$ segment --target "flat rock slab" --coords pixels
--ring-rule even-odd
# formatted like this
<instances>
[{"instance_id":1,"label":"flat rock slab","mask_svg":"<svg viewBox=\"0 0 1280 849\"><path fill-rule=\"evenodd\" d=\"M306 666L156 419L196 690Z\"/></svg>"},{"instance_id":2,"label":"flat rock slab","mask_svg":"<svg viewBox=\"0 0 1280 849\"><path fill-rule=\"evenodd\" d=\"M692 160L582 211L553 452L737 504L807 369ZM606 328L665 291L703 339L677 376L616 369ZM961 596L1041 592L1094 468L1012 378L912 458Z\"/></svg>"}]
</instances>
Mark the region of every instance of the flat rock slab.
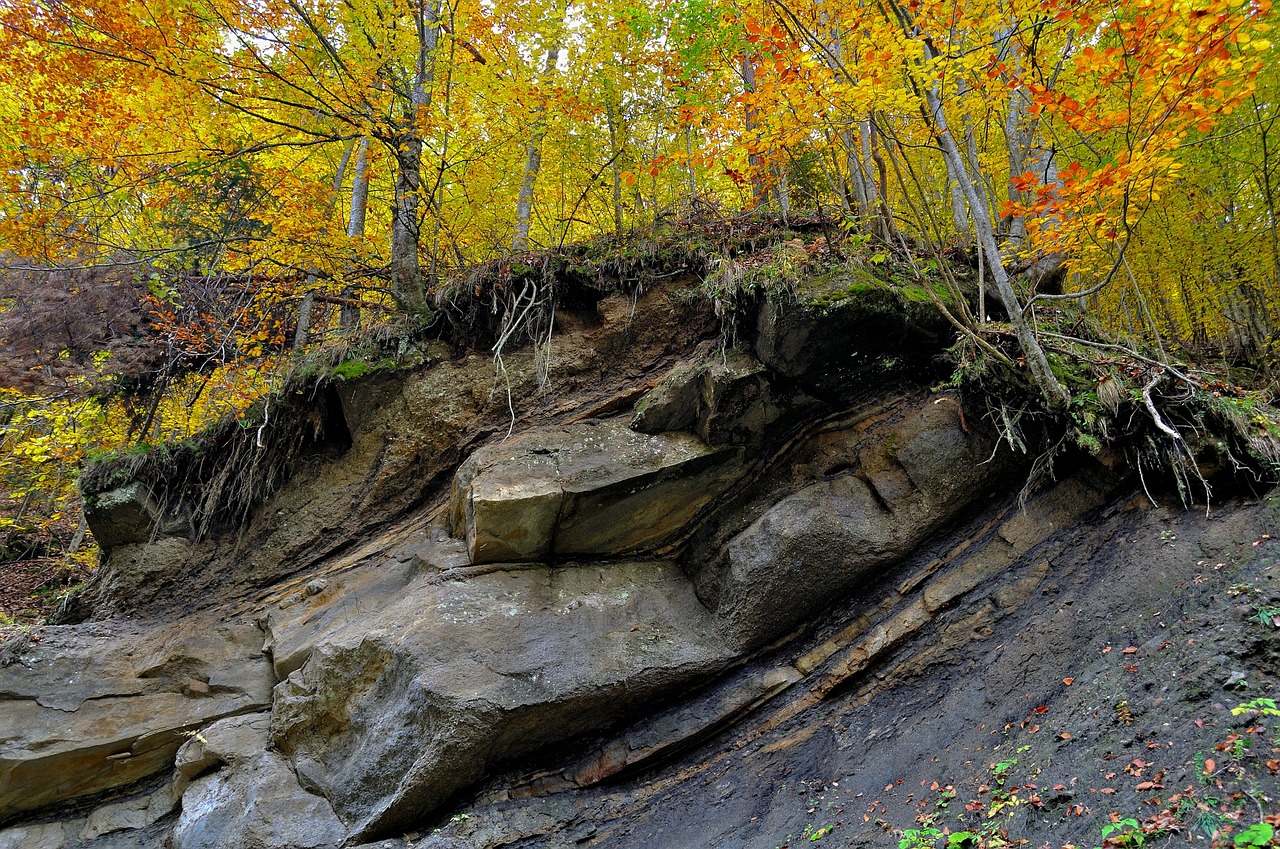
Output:
<instances>
[{"instance_id":1,"label":"flat rock slab","mask_svg":"<svg viewBox=\"0 0 1280 849\"><path fill-rule=\"evenodd\" d=\"M437 583L421 577L378 612L333 625L337 629L317 636L307 662L277 687L272 722L274 744L291 757L304 786L321 790L357 840L379 837L418 820L484 774L489 765L608 726L670 692L702 680L725 667L733 658L678 565L663 561L626 561L564 568L522 567Z\"/></svg>"},{"instance_id":2,"label":"flat rock slab","mask_svg":"<svg viewBox=\"0 0 1280 849\"><path fill-rule=\"evenodd\" d=\"M465 537L472 563L529 561L555 557L631 554L659 542L680 528L736 478L741 466L739 450L712 448L693 435L681 433L640 434L618 422L604 422L538 431L478 450L460 468L455 477L452 510L455 532Z\"/></svg>"},{"instance_id":3,"label":"flat rock slab","mask_svg":"<svg viewBox=\"0 0 1280 849\"><path fill-rule=\"evenodd\" d=\"M213 719L268 706L274 679L268 658L261 652L262 632L252 621L221 622L209 617L196 617L175 625L152 629L110 622L41 629L40 642L29 645L0 670L0 821L50 804L123 786L168 768L186 733Z\"/></svg>"}]
</instances>

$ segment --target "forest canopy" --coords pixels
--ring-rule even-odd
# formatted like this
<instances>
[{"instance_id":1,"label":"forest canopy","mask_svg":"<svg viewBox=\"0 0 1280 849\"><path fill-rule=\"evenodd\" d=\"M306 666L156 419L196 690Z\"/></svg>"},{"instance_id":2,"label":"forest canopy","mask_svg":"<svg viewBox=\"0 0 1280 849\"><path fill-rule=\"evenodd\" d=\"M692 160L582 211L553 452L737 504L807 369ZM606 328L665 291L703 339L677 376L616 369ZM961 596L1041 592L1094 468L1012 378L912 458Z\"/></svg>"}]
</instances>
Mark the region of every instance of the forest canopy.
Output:
<instances>
[{"instance_id":1,"label":"forest canopy","mask_svg":"<svg viewBox=\"0 0 1280 849\"><path fill-rule=\"evenodd\" d=\"M1151 345L1163 355L1227 359L1266 389L1274 384L1280 280L1276 132L1279 68L1271 42L1271 0L591 0L0 0L0 405L3 560L34 552L63 557L85 538L72 482L84 452L183 438L277 386L301 352L387 320L426 321L464 268L673 220L749 214L828 221L845 242L838 254L963 261L974 267L1001 321L991 323L983 300L953 310L956 327L980 340L990 324L1017 337L1018 361L1050 406L1066 406L1071 395L1046 360L1036 318L1038 308L1076 304L1127 346Z\"/></svg>"}]
</instances>

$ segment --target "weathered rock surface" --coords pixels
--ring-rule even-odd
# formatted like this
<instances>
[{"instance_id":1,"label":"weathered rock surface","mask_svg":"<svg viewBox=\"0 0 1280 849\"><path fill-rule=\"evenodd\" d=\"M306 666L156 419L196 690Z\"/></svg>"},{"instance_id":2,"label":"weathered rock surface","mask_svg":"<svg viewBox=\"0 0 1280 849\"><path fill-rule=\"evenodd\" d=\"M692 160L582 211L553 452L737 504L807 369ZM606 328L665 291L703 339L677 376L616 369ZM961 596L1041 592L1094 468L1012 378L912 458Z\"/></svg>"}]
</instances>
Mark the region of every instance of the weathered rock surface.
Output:
<instances>
[{"instance_id":1,"label":"weathered rock surface","mask_svg":"<svg viewBox=\"0 0 1280 849\"><path fill-rule=\"evenodd\" d=\"M673 534L740 474L739 454L731 449L713 449L691 434L639 434L616 422L599 422L535 432L478 450L459 469L455 477L451 512L457 534L465 536L472 561L478 563L536 560L542 558L626 554L648 547Z\"/></svg>"},{"instance_id":2,"label":"weathered rock surface","mask_svg":"<svg viewBox=\"0 0 1280 849\"><path fill-rule=\"evenodd\" d=\"M786 380L781 380L753 356L743 351L712 354L708 361L683 364L670 371L637 405L629 427L641 433L654 434L675 431L693 432L710 445L759 445L767 441L777 430L816 408L819 404L792 385L783 389Z\"/></svg>"},{"instance_id":3,"label":"weathered rock surface","mask_svg":"<svg viewBox=\"0 0 1280 849\"><path fill-rule=\"evenodd\" d=\"M161 519L161 511L151 492L144 484L135 481L105 492L97 494L86 501L85 517L99 545L107 549L128 543L144 543L150 541Z\"/></svg>"},{"instance_id":4,"label":"weathered rock surface","mask_svg":"<svg viewBox=\"0 0 1280 849\"><path fill-rule=\"evenodd\" d=\"M172 834L173 849L337 849L347 833L325 797L303 790L285 757L268 749L271 721L265 713L221 720L184 745L177 757L176 768L180 781L191 781L182 794L182 810Z\"/></svg>"},{"instance_id":5,"label":"weathered rock surface","mask_svg":"<svg viewBox=\"0 0 1280 849\"><path fill-rule=\"evenodd\" d=\"M903 559L959 512L990 489L1009 469L1008 458L995 452L991 435L968 428L954 399L944 395L906 412L905 420L878 425L861 439L851 430L844 441L855 448L834 474L806 485L772 506L727 544L722 555L696 570L700 595L715 612L722 631L733 644L743 649L762 645L782 635L824 607L873 580L887 566Z\"/></svg>"},{"instance_id":6,"label":"weathered rock surface","mask_svg":"<svg viewBox=\"0 0 1280 849\"><path fill-rule=\"evenodd\" d=\"M615 723L637 708L720 670L733 658L678 567L669 562L643 561L549 569L538 566L437 583L422 577L381 612L318 638L307 662L276 689L272 723L274 743L290 755L304 784L322 790L355 836L376 836L410 823L483 775L490 764Z\"/></svg>"},{"instance_id":7,"label":"weathered rock surface","mask_svg":"<svg viewBox=\"0 0 1280 849\"><path fill-rule=\"evenodd\" d=\"M53 803L120 787L169 768L186 733L215 718L267 707L274 679L268 660L261 652L262 631L251 622L200 617L161 627L109 622L73 627L48 627L39 633L40 642L27 645L0 674L0 713L4 718L0 740L0 821Z\"/></svg>"}]
</instances>

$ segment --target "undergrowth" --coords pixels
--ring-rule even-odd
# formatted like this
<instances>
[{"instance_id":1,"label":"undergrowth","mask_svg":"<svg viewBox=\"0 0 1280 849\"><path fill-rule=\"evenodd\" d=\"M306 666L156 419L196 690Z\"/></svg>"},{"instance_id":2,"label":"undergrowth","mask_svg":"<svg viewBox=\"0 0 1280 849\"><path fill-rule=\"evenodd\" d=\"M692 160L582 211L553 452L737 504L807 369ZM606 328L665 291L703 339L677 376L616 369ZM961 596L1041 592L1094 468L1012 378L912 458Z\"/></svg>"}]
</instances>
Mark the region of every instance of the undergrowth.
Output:
<instances>
[{"instance_id":1,"label":"undergrowth","mask_svg":"<svg viewBox=\"0 0 1280 849\"><path fill-rule=\"evenodd\" d=\"M1268 392L1230 385L1208 370L1174 360L1133 343L1118 343L1080 311L1056 309L1039 314L1040 338L1056 376L1072 395L1066 412L1048 410L1020 368L1007 368L970 339L962 339L948 351L955 368L950 384L964 390L985 408L985 415L1011 449L1034 457L1029 490L1052 478L1055 461L1075 450L1094 455L1120 450L1154 502L1153 486L1173 486L1183 506L1210 503L1216 480L1243 482L1261 491L1274 483L1280 466L1280 411L1271 404ZM983 336L1010 359L1017 358L1016 338L1010 326L992 322Z\"/></svg>"}]
</instances>

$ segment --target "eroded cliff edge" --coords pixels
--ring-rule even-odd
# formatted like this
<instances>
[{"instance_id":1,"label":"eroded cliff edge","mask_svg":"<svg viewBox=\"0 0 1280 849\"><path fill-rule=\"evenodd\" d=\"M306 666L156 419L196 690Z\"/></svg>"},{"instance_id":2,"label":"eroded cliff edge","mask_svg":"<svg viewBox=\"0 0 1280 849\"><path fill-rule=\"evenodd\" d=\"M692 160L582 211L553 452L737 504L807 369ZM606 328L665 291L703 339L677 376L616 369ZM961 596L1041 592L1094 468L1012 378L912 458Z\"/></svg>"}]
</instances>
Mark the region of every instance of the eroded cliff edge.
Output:
<instances>
[{"instance_id":1,"label":"eroded cliff edge","mask_svg":"<svg viewBox=\"0 0 1280 849\"><path fill-rule=\"evenodd\" d=\"M837 297L755 305L730 346L710 305L660 286L580 304L543 352L508 351L500 381L487 354L439 351L419 368L321 387L296 403L313 417L312 458L242 526L200 537L178 511L129 481L97 495L95 533L112 544L109 561L58 624L7 650L0 676L0 846L340 846L376 840L443 846L547 845L776 846L817 804L790 810L778 785L794 781L871 800L915 779L946 779L931 759L983 747L986 731L1024 720L1014 712L1076 697L1089 677L1099 699L1139 707L1153 688L1116 700L1105 667L1078 675L1102 638L1152 649L1186 586L1248 586L1261 606L1277 601L1268 502L1220 504L1211 517L1152 509L1119 455L1077 456L1058 469L1060 481L1019 503L1031 458L1012 450L969 397L932 389L945 370L933 362L947 331L927 313ZM836 831L875 846L914 821L842 809ZM1276 652L1239 616L1241 667ZM1081 828L1062 797L1060 817L1024 824L1066 841ZM1209 707L1232 697L1214 667L1204 672ZM1275 684L1274 665L1253 662L1247 682L1260 692ZM1202 708L1179 695L1173 717ZM543 357L551 359L550 382L538 387Z\"/></svg>"}]
</instances>

